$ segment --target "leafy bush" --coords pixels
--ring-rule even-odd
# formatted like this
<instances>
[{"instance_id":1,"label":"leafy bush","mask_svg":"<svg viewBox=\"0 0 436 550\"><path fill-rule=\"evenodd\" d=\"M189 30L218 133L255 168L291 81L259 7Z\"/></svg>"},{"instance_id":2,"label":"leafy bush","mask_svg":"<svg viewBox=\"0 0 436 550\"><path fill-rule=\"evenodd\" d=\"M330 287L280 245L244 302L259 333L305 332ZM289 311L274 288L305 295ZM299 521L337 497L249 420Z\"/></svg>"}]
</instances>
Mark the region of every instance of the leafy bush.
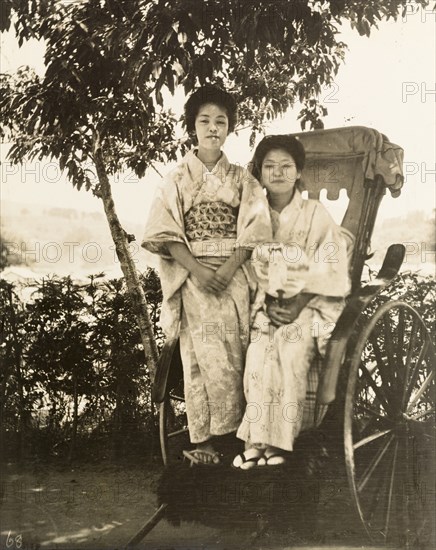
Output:
<instances>
[{"instance_id":1,"label":"leafy bush","mask_svg":"<svg viewBox=\"0 0 436 550\"><path fill-rule=\"evenodd\" d=\"M436 326L436 312L435 308L436 300L436 278L429 276L423 276L416 272L405 271L400 273L391 284L380 293L369 305L364 315L370 315L380 305L389 300L400 300L415 308L425 323L428 330L434 341L436 336L435 332Z\"/></svg>"},{"instance_id":2,"label":"leafy bush","mask_svg":"<svg viewBox=\"0 0 436 550\"><path fill-rule=\"evenodd\" d=\"M0 308L2 329L2 342L0 354L4 366L1 382L1 443L5 448L5 440L12 456L38 455L46 457L61 455L73 460L78 447L76 440L105 439L114 458L131 451L136 441L142 441L144 446L154 434L156 424L154 407L151 401L149 372L145 364L141 340L123 279L105 281L98 275L90 277L89 283L81 284L68 278L47 278L37 283L30 302L24 303L13 285L4 281L0 283ZM150 312L158 342L162 343L162 334L158 323L161 299L161 291L157 275L151 269L141 278L148 296Z\"/></svg>"}]
</instances>

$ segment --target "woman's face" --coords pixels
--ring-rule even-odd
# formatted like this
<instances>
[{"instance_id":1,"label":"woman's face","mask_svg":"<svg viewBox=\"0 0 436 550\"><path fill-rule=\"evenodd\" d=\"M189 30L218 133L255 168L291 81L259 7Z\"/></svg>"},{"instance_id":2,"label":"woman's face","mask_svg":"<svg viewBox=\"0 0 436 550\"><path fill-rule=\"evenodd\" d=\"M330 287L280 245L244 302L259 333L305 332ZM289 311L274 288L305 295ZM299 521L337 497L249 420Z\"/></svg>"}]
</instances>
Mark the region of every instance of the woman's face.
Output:
<instances>
[{"instance_id":1,"label":"woman's face","mask_svg":"<svg viewBox=\"0 0 436 550\"><path fill-rule=\"evenodd\" d=\"M207 150L210 151L219 150L224 143L228 134L228 128L229 126L227 112L216 104L208 103L201 106L195 120L195 128L199 149Z\"/></svg>"},{"instance_id":2,"label":"woman's face","mask_svg":"<svg viewBox=\"0 0 436 550\"><path fill-rule=\"evenodd\" d=\"M301 174L297 169L296 164L292 156L286 151L282 149L272 149L267 153L262 162L261 175L261 184L271 195L284 194L292 194L296 180L298 180Z\"/></svg>"}]
</instances>

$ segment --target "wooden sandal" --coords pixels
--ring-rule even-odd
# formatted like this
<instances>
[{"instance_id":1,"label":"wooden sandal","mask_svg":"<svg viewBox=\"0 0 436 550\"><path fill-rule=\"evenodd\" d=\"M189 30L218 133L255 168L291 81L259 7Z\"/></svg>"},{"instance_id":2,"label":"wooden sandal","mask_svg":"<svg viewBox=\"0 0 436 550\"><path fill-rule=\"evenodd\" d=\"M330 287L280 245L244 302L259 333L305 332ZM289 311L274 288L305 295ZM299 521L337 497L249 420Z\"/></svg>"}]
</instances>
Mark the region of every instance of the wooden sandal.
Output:
<instances>
[{"instance_id":1,"label":"wooden sandal","mask_svg":"<svg viewBox=\"0 0 436 550\"><path fill-rule=\"evenodd\" d=\"M190 460L191 466L195 465L208 466L218 466L221 462L220 458L221 454L217 452L213 452L205 450L197 449L193 449L195 450L189 451L184 450L183 453L184 457ZM200 459L198 455L206 455L211 457L213 459L209 462Z\"/></svg>"},{"instance_id":2,"label":"wooden sandal","mask_svg":"<svg viewBox=\"0 0 436 550\"><path fill-rule=\"evenodd\" d=\"M281 454L275 453L272 454L268 456L264 454L258 461L258 466L261 467L267 466L271 467L276 466L280 466L286 464L287 460L286 457ZM270 463L271 458L272 459L281 459L273 463Z\"/></svg>"},{"instance_id":3,"label":"wooden sandal","mask_svg":"<svg viewBox=\"0 0 436 550\"><path fill-rule=\"evenodd\" d=\"M245 452L238 454L234 459L232 463L232 468L240 470L248 470L253 468L257 466L259 461L263 456L262 454L253 456L254 457L247 458L246 454L247 452L246 450ZM238 458L242 459L239 465L239 467L236 463ZM251 464L249 466L245 467L242 466L249 464Z\"/></svg>"}]
</instances>

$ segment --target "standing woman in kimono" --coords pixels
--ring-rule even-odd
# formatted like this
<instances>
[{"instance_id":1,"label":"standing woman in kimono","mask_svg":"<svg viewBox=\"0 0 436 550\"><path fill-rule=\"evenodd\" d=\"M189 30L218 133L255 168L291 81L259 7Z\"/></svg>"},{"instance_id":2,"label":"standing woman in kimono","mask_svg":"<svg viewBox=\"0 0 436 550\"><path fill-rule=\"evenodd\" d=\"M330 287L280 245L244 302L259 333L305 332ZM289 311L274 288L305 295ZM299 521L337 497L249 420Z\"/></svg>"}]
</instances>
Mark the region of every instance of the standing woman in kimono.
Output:
<instances>
[{"instance_id":1,"label":"standing woman in kimono","mask_svg":"<svg viewBox=\"0 0 436 550\"><path fill-rule=\"evenodd\" d=\"M217 464L220 460L213 441L213 437L235 432L241 421L244 405L242 377L248 340L249 310L249 285L243 268L255 245L271 238L268 205L262 189L256 179L244 168L230 163L221 149L229 132L234 130L237 118L237 106L232 96L223 90L206 85L194 92L185 104L185 122L188 133L195 136L198 145L185 156L179 165L164 178L153 203L142 244L145 249L159 256L159 270L163 293L161 324L168 339L179 337L184 379L186 405L190 438L196 449L183 452L194 463Z\"/></svg>"},{"instance_id":2,"label":"standing woman in kimono","mask_svg":"<svg viewBox=\"0 0 436 550\"><path fill-rule=\"evenodd\" d=\"M283 135L265 137L257 147L253 161L253 174L258 177L267 194L271 216L273 238L253 255L252 262L259 287L259 293L253 313L254 317L244 376L244 388L247 405L243 420L236 435L247 443L245 452L235 457L233 467L249 469L255 466L271 466L285 463L288 452L292 451L295 439L301 430L308 372L317 349L323 356L329 335L344 306L344 298L350 290L348 271L348 255L353 239L351 233L336 225L322 204L315 200L304 200L297 185L305 162L304 146L295 137Z\"/></svg>"}]
</instances>

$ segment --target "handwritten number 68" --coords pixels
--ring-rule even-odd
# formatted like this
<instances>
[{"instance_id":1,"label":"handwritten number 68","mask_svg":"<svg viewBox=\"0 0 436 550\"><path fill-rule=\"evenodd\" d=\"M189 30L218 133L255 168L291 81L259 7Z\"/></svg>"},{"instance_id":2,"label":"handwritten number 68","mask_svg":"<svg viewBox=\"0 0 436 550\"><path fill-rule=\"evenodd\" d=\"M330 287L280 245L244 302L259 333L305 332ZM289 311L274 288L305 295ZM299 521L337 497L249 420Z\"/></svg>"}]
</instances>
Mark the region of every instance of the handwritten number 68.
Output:
<instances>
[{"instance_id":1,"label":"handwritten number 68","mask_svg":"<svg viewBox=\"0 0 436 550\"><path fill-rule=\"evenodd\" d=\"M11 532L9 531L7 536L6 543L6 548L10 549L11 548L15 548L19 549L22 548L22 535L20 534L14 537L11 536Z\"/></svg>"}]
</instances>

